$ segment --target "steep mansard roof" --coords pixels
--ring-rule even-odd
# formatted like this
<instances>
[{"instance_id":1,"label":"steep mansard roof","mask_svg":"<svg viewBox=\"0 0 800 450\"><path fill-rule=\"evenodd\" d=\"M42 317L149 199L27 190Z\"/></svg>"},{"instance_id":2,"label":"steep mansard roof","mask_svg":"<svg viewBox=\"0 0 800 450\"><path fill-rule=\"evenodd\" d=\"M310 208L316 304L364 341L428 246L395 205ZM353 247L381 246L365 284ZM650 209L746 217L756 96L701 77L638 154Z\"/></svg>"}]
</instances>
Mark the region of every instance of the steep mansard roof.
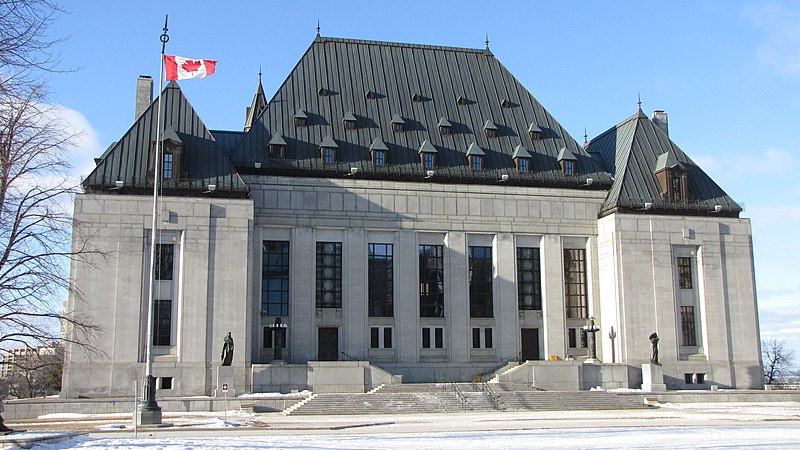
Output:
<instances>
[{"instance_id":1,"label":"steep mansard roof","mask_svg":"<svg viewBox=\"0 0 800 450\"><path fill-rule=\"evenodd\" d=\"M619 211L660 214L703 215L713 214L737 217L742 209L656 125L640 109L637 113L593 139L587 146L588 152L601 158L614 179L607 198L600 211L600 216ZM671 202L661 196L662 188L656 176L657 171L675 167L688 173L688 201ZM646 202L651 204L649 210L645 206ZM719 205L719 212L714 208Z\"/></svg>"},{"instance_id":2,"label":"steep mansard roof","mask_svg":"<svg viewBox=\"0 0 800 450\"><path fill-rule=\"evenodd\" d=\"M593 189L607 189L612 181L600 163L593 160L563 128L490 52L483 50L317 37L239 144L238 148L228 155L241 172L318 176L338 176L349 172L349 167L359 167L359 177L419 180L424 174L419 162L419 150L426 140L436 151L436 180L461 183L494 183L504 174L509 174L509 183L574 187L585 185L586 178L593 178ZM511 155L521 144L531 155L531 173L518 175ZM377 137L388 146L387 167L372 167L370 147ZM327 135L337 144L336 165L324 166L320 160L320 144ZM577 160L575 177L563 175L557 158L562 147L574 154ZM484 171L472 173L466 154L472 143L485 152ZM285 160L269 159L267 144L277 133L287 142ZM542 139L532 142L527 132L532 123L542 129ZM442 118L452 124L452 134L441 135L438 124ZM293 116L302 112L307 118L307 126L295 126ZM356 130L346 130L342 122L351 115L356 119ZM486 137L484 130L487 123L497 126L497 137ZM404 122L404 132L394 132L391 125L398 117ZM253 169L256 162L261 163L261 170Z\"/></svg>"},{"instance_id":3,"label":"steep mansard roof","mask_svg":"<svg viewBox=\"0 0 800 450\"><path fill-rule=\"evenodd\" d=\"M164 193L168 195L198 195L208 190L209 185L217 186L213 195L223 196L244 197L248 195L248 188L218 145L215 136L211 134L183 94L177 83L172 82L163 90L163 124L164 134L162 138L180 142L183 146L180 173L173 179L164 181L162 185ZM138 119L123 137L106 151L91 174L82 183L87 192L102 192L116 187L116 181L122 181L124 191L132 193L152 193L153 185L152 160L155 156L154 145L156 141L157 98ZM241 134L223 132L225 144L232 147L241 139Z\"/></svg>"}]
</instances>

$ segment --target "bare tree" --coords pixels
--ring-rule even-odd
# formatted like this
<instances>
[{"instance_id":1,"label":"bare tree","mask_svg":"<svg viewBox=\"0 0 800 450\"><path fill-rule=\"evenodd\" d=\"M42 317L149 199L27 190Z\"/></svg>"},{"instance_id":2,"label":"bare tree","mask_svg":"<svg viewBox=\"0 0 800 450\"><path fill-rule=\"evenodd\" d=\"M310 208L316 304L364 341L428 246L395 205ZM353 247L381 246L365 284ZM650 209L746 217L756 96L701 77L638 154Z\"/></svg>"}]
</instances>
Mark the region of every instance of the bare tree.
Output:
<instances>
[{"instance_id":1,"label":"bare tree","mask_svg":"<svg viewBox=\"0 0 800 450\"><path fill-rule=\"evenodd\" d=\"M766 384L772 384L781 377L790 375L794 361L794 354L793 350L786 348L783 342L776 339L766 339L761 341L763 369L764 371L764 380Z\"/></svg>"},{"instance_id":2,"label":"bare tree","mask_svg":"<svg viewBox=\"0 0 800 450\"><path fill-rule=\"evenodd\" d=\"M56 344L48 346L32 348L25 352L14 356L6 370L8 375L5 379L7 395L13 398L24 398L41 397L54 394L60 391L61 385L61 374L64 354L62 348Z\"/></svg>"},{"instance_id":3,"label":"bare tree","mask_svg":"<svg viewBox=\"0 0 800 450\"><path fill-rule=\"evenodd\" d=\"M89 336L97 328L85 318L61 310L67 293L74 293L69 278L69 264L93 253L86 241L79 236L71 243L72 218L70 210L76 183L69 179L69 156L75 136L54 105L48 104L44 84L39 80L42 72L52 71L57 61L50 49L58 41L49 38L45 32L60 9L51 0L0 0L0 351L17 346L41 347L51 342L73 342L91 349ZM68 338L61 337L61 328L67 326L73 331Z\"/></svg>"}]
</instances>

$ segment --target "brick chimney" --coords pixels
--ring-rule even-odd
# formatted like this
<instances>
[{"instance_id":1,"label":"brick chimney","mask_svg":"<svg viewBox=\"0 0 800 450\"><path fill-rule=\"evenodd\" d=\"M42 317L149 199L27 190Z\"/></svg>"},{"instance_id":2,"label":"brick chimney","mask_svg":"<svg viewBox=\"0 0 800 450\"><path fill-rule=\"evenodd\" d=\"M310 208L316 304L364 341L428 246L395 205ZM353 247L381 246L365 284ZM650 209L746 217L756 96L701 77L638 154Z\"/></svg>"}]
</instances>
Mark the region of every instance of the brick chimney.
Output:
<instances>
[{"instance_id":1,"label":"brick chimney","mask_svg":"<svg viewBox=\"0 0 800 450\"><path fill-rule=\"evenodd\" d=\"M669 137L668 124L668 117L666 112L662 110L657 110L653 112L652 118L652 122L656 125Z\"/></svg>"},{"instance_id":2,"label":"brick chimney","mask_svg":"<svg viewBox=\"0 0 800 450\"><path fill-rule=\"evenodd\" d=\"M136 91L136 101L135 120L137 119L145 112L152 102L153 98L153 81L151 77L146 75L140 75L137 80Z\"/></svg>"}]
</instances>

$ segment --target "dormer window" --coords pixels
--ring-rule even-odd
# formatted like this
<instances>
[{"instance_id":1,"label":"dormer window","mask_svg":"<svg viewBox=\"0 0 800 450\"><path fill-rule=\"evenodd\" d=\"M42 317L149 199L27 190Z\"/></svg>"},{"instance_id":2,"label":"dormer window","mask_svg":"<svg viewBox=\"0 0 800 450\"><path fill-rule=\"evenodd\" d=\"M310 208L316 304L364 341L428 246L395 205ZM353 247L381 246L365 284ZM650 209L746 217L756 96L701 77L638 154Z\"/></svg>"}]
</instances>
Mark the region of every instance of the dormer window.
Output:
<instances>
[{"instance_id":1,"label":"dormer window","mask_svg":"<svg viewBox=\"0 0 800 450\"><path fill-rule=\"evenodd\" d=\"M467 104L467 100L463 96L459 96L457 99L457 104L461 106L465 105Z\"/></svg>"},{"instance_id":2,"label":"dormer window","mask_svg":"<svg viewBox=\"0 0 800 450\"><path fill-rule=\"evenodd\" d=\"M497 136L498 127L490 120L487 120L484 126L484 132L486 137L489 138L493 138Z\"/></svg>"},{"instance_id":3,"label":"dormer window","mask_svg":"<svg viewBox=\"0 0 800 450\"><path fill-rule=\"evenodd\" d=\"M161 138L161 155L160 159L161 167L161 178L164 180L175 180L187 176L182 174L182 157L184 145L179 135L174 127L169 127L163 131ZM150 166L148 172L148 177L152 179L155 175L155 163L156 143L154 142L152 147L153 155L150 161Z\"/></svg>"},{"instance_id":4,"label":"dormer window","mask_svg":"<svg viewBox=\"0 0 800 450\"><path fill-rule=\"evenodd\" d=\"M336 152L334 148L328 147L322 147L321 152L323 164L328 165L334 164L336 161Z\"/></svg>"},{"instance_id":5,"label":"dormer window","mask_svg":"<svg viewBox=\"0 0 800 450\"><path fill-rule=\"evenodd\" d=\"M369 90L368 90L365 95L365 98L371 100L376 98L376 94L373 91Z\"/></svg>"},{"instance_id":6,"label":"dormer window","mask_svg":"<svg viewBox=\"0 0 800 450\"><path fill-rule=\"evenodd\" d=\"M405 131L405 121L401 118L399 114L395 114L392 119L391 122L391 127L393 132L395 133L399 133Z\"/></svg>"},{"instance_id":7,"label":"dormer window","mask_svg":"<svg viewBox=\"0 0 800 450\"><path fill-rule=\"evenodd\" d=\"M688 173L685 165L678 160L673 152L667 151L659 156L656 163L655 174L661 186L661 194L663 199L672 202L686 202L689 196L688 187Z\"/></svg>"},{"instance_id":8,"label":"dormer window","mask_svg":"<svg viewBox=\"0 0 800 450\"><path fill-rule=\"evenodd\" d=\"M539 126L534 123L531 123L528 130L531 141L538 141L542 140L542 130Z\"/></svg>"},{"instance_id":9,"label":"dormer window","mask_svg":"<svg viewBox=\"0 0 800 450\"><path fill-rule=\"evenodd\" d=\"M438 128L441 135L448 135L452 134L452 125L448 120L443 117L442 117L439 122L438 124Z\"/></svg>"},{"instance_id":10,"label":"dormer window","mask_svg":"<svg viewBox=\"0 0 800 450\"><path fill-rule=\"evenodd\" d=\"M510 108L512 107L512 103L507 99L503 99L500 104L501 108Z\"/></svg>"},{"instance_id":11,"label":"dormer window","mask_svg":"<svg viewBox=\"0 0 800 450\"><path fill-rule=\"evenodd\" d=\"M421 159L422 165L424 169L434 169L436 164L436 155L431 153L423 153Z\"/></svg>"},{"instance_id":12,"label":"dormer window","mask_svg":"<svg viewBox=\"0 0 800 450\"><path fill-rule=\"evenodd\" d=\"M673 201L678 202L682 201L683 197L682 192L682 186L681 178L680 174L672 173L670 175L671 183L670 181L671 196Z\"/></svg>"},{"instance_id":13,"label":"dormer window","mask_svg":"<svg viewBox=\"0 0 800 450\"><path fill-rule=\"evenodd\" d=\"M426 140L424 140L418 152L420 156L420 161L423 169L427 170L431 170L435 168L436 164L436 157L438 152L435 147Z\"/></svg>"},{"instance_id":14,"label":"dormer window","mask_svg":"<svg viewBox=\"0 0 800 450\"><path fill-rule=\"evenodd\" d=\"M325 165L331 165L336 164L337 161L336 152L338 148L338 144L334 141L330 135L325 135L322 140L320 144L320 152L321 162Z\"/></svg>"},{"instance_id":15,"label":"dormer window","mask_svg":"<svg viewBox=\"0 0 800 450\"><path fill-rule=\"evenodd\" d=\"M308 118L306 114L303 110L298 110L293 116L293 123L295 127L303 127L307 126L308 120Z\"/></svg>"},{"instance_id":16,"label":"dormer window","mask_svg":"<svg viewBox=\"0 0 800 450\"><path fill-rule=\"evenodd\" d=\"M329 95L329 91L328 90L324 88L320 88L318 92L318 95L323 97L327 97Z\"/></svg>"},{"instance_id":17,"label":"dormer window","mask_svg":"<svg viewBox=\"0 0 800 450\"><path fill-rule=\"evenodd\" d=\"M357 122L356 118L351 112L347 112L343 118L342 120L343 122L344 128L347 130L355 130L357 127Z\"/></svg>"},{"instance_id":18,"label":"dormer window","mask_svg":"<svg viewBox=\"0 0 800 450\"><path fill-rule=\"evenodd\" d=\"M471 170L474 172L479 172L483 170L483 157L478 155L473 155L469 157L470 161Z\"/></svg>"},{"instance_id":19,"label":"dormer window","mask_svg":"<svg viewBox=\"0 0 800 450\"><path fill-rule=\"evenodd\" d=\"M388 148L381 138L377 137L373 142L370 147L370 151L374 168L383 167L387 164Z\"/></svg>"},{"instance_id":20,"label":"dormer window","mask_svg":"<svg viewBox=\"0 0 800 450\"><path fill-rule=\"evenodd\" d=\"M484 163L485 153L474 141L469 147L466 154L469 161L470 167L473 172L481 172L484 168Z\"/></svg>"},{"instance_id":21,"label":"dormer window","mask_svg":"<svg viewBox=\"0 0 800 450\"><path fill-rule=\"evenodd\" d=\"M525 174L529 173L531 156L527 149L520 143L515 149L512 158L514 161L519 174Z\"/></svg>"},{"instance_id":22,"label":"dormer window","mask_svg":"<svg viewBox=\"0 0 800 450\"><path fill-rule=\"evenodd\" d=\"M411 98L411 101L414 102L422 102L423 99L421 95L417 93L414 93Z\"/></svg>"},{"instance_id":23,"label":"dormer window","mask_svg":"<svg viewBox=\"0 0 800 450\"><path fill-rule=\"evenodd\" d=\"M269 157L273 159L285 159L285 150L287 145L285 141L280 134L275 134L272 138L268 143Z\"/></svg>"},{"instance_id":24,"label":"dormer window","mask_svg":"<svg viewBox=\"0 0 800 450\"><path fill-rule=\"evenodd\" d=\"M527 174L529 171L528 167L529 165L529 158L518 158L516 163L517 165L517 169L519 174Z\"/></svg>"},{"instance_id":25,"label":"dormer window","mask_svg":"<svg viewBox=\"0 0 800 450\"><path fill-rule=\"evenodd\" d=\"M173 155L170 151L163 154L163 179L173 179Z\"/></svg>"},{"instance_id":26,"label":"dormer window","mask_svg":"<svg viewBox=\"0 0 800 450\"><path fill-rule=\"evenodd\" d=\"M566 147L562 147L558 155L558 160L561 166L563 175L567 176L571 176L577 174L576 167L577 158L573 152Z\"/></svg>"}]
</instances>

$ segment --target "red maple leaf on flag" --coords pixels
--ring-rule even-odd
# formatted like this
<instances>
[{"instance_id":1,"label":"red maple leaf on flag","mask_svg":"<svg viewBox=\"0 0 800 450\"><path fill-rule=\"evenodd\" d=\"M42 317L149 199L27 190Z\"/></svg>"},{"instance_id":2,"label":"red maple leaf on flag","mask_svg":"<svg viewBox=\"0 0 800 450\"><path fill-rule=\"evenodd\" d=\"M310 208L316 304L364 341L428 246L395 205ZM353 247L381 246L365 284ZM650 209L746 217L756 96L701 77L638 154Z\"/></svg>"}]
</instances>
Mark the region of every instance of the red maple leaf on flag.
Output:
<instances>
[{"instance_id":1,"label":"red maple leaf on flag","mask_svg":"<svg viewBox=\"0 0 800 450\"><path fill-rule=\"evenodd\" d=\"M186 62L181 65L182 69L186 71L187 72L193 72L198 70L202 63L200 60L186 60Z\"/></svg>"}]
</instances>

